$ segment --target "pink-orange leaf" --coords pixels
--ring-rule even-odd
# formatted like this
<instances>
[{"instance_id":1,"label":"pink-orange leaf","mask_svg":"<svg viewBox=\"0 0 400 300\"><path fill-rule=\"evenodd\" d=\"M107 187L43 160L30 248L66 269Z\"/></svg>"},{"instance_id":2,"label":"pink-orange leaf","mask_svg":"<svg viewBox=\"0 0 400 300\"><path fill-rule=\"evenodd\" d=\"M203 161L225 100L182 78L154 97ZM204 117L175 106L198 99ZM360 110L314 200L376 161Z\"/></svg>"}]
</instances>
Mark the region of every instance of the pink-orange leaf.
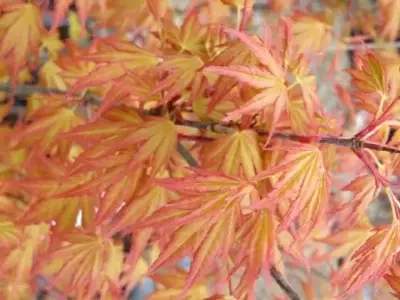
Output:
<instances>
[{"instance_id":1,"label":"pink-orange leaf","mask_svg":"<svg viewBox=\"0 0 400 300\"><path fill-rule=\"evenodd\" d=\"M40 38L43 28L39 7L29 2L23 4L19 3L6 5L2 8L5 12L0 19L0 29L5 31L5 33L2 37L0 45L0 57L4 59L10 58L13 66L13 81L17 80L18 71L26 64L29 58L29 55L37 53L40 45Z\"/></svg>"},{"instance_id":2,"label":"pink-orange leaf","mask_svg":"<svg viewBox=\"0 0 400 300\"><path fill-rule=\"evenodd\" d=\"M288 151L285 157L276 166L261 172L255 176L253 180L258 181L275 176L279 176L279 178L273 186L273 190L263 199L253 205L253 209L261 209L269 207L277 207L282 209L282 217L280 225L280 230L289 225L297 216L301 230L297 233L304 237L310 233L324 214L329 194L330 179L324 164L322 153L319 149L311 145L291 144L283 149Z\"/></svg>"},{"instance_id":3,"label":"pink-orange leaf","mask_svg":"<svg viewBox=\"0 0 400 300\"><path fill-rule=\"evenodd\" d=\"M352 256L349 262L345 264L338 274L334 277L335 283L343 287L343 295L349 296L372 281L381 279L388 270L391 265L395 263L395 257L398 252L398 247L400 239L400 224L399 220L395 220L394 223L383 228L375 230L375 232Z\"/></svg>"}]
</instances>

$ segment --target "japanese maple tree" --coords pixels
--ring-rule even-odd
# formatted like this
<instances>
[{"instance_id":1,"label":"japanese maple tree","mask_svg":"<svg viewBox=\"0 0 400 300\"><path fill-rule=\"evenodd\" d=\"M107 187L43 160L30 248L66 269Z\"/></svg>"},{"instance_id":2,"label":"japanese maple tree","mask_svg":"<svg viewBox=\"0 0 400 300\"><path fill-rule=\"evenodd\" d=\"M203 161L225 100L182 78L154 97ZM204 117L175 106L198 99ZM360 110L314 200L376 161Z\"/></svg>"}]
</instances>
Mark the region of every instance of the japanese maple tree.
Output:
<instances>
[{"instance_id":1,"label":"japanese maple tree","mask_svg":"<svg viewBox=\"0 0 400 300\"><path fill-rule=\"evenodd\" d=\"M361 299L366 289L371 288L378 299L400 298L400 130L400 0L356 1L328 1L276 0L204 0L182 1L154 0L0 0L0 254L0 299L33 299L39 294L48 299L127 299L142 286L145 278L153 280L154 288L147 299L236 300L255 299L260 285L268 290L263 299ZM370 212L386 202L390 216L379 224ZM348 69L340 67L340 60L351 50L353 63ZM331 85L335 95L322 96L319 87ZM183 258L190 259L189 268L181 265Z\"/></svg>"}]
</instances>

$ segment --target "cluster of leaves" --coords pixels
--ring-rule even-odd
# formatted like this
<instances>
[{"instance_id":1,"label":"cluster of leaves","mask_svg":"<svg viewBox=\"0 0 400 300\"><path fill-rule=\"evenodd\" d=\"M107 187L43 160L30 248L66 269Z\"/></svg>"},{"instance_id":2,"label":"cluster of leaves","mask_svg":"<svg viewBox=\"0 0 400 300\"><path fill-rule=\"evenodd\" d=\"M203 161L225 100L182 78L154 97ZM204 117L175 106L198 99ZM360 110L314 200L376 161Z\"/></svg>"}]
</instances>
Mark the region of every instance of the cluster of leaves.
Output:
<instances>
[{"instance_id":1,"label":"cluster of leaves","mask_svg":"<svg viewBox=\"0 0 400 300\"><path fill-rule=\"evenodd\" d=\"M368 25L356 39L374 38L377 44L394 42L400 33L400 0L377 0L380 15L372 18L375 23L362 22L362 17L346 15L352 1L325 1L326 11L296 10L296 1L270 1L270 11L281 18L268 18L261 38L251 33L254 0L224 0L192 1L183 14L181 26L175 22L179 12L170 7L167 0L55 0L54 12L48 10L49 1L0 0L0 82L4 88L0 101L0 177L0 292L2 299L32 299L38 290L46 289L50 295L67 296L77 299L124 299L145 276L158 283L149 299L254 299L255 283L261 275L269 286L269 269L288 275L301 271L308 276L298 276L307 299L316 299L318 292L313 277L317 269L328 271L322 291L326 297L359 297L362 288L374 282L378 293L400 297L400 269L397 256L400 243L400 214L396 178L400 175L399 142L400 55L394 50L362 51L356 53L354 66L349 70L351 89L336 83L338 98L343 102L336 113L327 112L317 92L317 83L313 68L325 58L333 40L339 44L331 67L332 75L343 71L336 68L337 56L354 38L350 37L351 26ZM369 205L383 196L391 204L392 218L379 227L367 215ZM26 98L26 108L14 125L7 124L7 118L13 111L18 93L28 86L32 91ZM347 111L353 120L363 111L367 124L363 130L353 134L345 121ZM338 35L333 24L339 14L348 18L350 26ZM61 40L58 29L66 18L69 24L69 37ZM190 269L184 269L176 263L187 255L191 260ZM49 14L53 21L45 27L44 20Z\"/></svg>"}]
</instances>

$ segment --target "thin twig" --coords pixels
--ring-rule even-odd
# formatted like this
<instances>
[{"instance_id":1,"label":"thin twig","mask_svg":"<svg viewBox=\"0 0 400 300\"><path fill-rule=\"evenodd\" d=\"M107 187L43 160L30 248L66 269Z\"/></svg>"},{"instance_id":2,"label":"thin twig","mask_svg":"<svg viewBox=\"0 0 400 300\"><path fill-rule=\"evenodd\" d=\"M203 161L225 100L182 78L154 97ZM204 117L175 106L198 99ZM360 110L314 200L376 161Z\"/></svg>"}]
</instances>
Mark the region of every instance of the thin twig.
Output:
<instances>
[{"instance_id":1,"label":"thin twig","mask_svg":"<svg viewBox=\"0 0 400 300\"><path fill-rule=\"evenodd\" d=\"M379 44L375 43L355 44L347 44L342 48L341 48L337 46L332 46L330 47L325 51L330 52L334 52L341 51L345 52L349 51L353 51L374 50L378 50L395 49L400 48L400 41L394 41L396 42Z\"/></svg>"},{"instance_id":2,"label":"thin twig","mask_svg":"<svg viewBox=\"0 0 400 300\"><path fill-rule=\"evenodd\" d=\"M21 84L17 85L15 89L13 89L12 85L7 83L0 83L0 91L5 92L11 94L22 96L29 96L34 93L47 94L65 94L69 91L61 90L56 88L52 88L44 87L39 85L25 84Z\"/></svg>"},{"instance_id":3,"label":"thin twig","mask_svg":"<svg viewBox=\"0 0 400 300\"><path fill-rule=\"evenodd\" d=\"M11 95L23 97L27 97L31 95L36 93L41 94L45 94L49 95L53 94L58 95L67 95L68 90L63 90L56 88L51 88L33 84L18 84L14 89L11 84L7 83L0 83L0 91ZM101 101L98 97L90 93L85 93L84 95L81 93L74 93L71 95L78 97L83 97L87 101L95 105L100 105Z\"/></svg>"},{"instance_id":4,"label":"thin twig","mask_svg":"<svg viewBox=\"0 0 400 300\"><path fill-rule=\"evenodd\" d=\"M297 293L284 278L282 274L277 270L275 266L272 266L270 269L270 273L271 275L279 286L286 294L291 300L301 300L300 296Z\"/></svg>"},{"instance_id":5,"label":"thin twig","mask_svg":"<svg viewBox=\"0 0 400 300\"><path fill-rule=\"evenodd\" d=\"M191 167L196 167L196 168L200 167L200 165L188 150L179 142L177 146L177 149L180 154Z\"/></svg>"},{"instance_id":6,"label":"thin twig","mask_svg":"<svg viewBox=\"0 0 400 300\"><path fill-rule=\"evenodd\" d=\"M304 136L292 133L279 132L275 132L272 136L274 138L289 140L306 143L313 143L328 144L332 145L345 147L353 149L368 149L392 153L400 153L400 149L382 144L365 141L360 140L353 137L345 137L324 135L318 136ZM209 130L218 133L225 133L234 130L233 128L226 125L221 124L217 123L204 123L202 122L181 120L176 122L179 125L183 125L188 127L192 127L204 130ZM253 129L260 135L265 136L269 134L269 131L261 130L257 129ZM208 138L199 137L199 140L206 141L212 141L212 138Z\"/></svg>"},{"instance_id":7,"label":"thin twig","mask_svg":"<svg viewBox=\"0 0 400 300\"><path fill-rule=\"evenodd\" d=\"M327 144L346 147L353 149L368 149L392 153L400 153L400 149L382 144L359 140L353 137L325 136L304 136L292 133L276 132L271 136L275 138L295 141L299 142ZM10 84L0 83L0 91L11 93L22 96L27 96L33 93L53 94L66 94L68 91L51 88L47 88L36 85L19 85L13 90ZM203 130L207 130L223 134L235 132L236 129L229 125L212 122L207 123L187 120L176 120L174 124L190 127L192 127ZM76 96L81 96L87 101L95 105L99 105L102 101L98 97L87 92L85 95L80 94L76 94ZM259 135L264 136L270 133L267 131L258 129L254 129ZM208 141L212 141L212 138L203 138L199 137L198 140ZM22 113L19 109L16 113ZM193 140L198 137L193 136ZM149 114L153 114L151 110Z\"/></svg>"}]
</instances>

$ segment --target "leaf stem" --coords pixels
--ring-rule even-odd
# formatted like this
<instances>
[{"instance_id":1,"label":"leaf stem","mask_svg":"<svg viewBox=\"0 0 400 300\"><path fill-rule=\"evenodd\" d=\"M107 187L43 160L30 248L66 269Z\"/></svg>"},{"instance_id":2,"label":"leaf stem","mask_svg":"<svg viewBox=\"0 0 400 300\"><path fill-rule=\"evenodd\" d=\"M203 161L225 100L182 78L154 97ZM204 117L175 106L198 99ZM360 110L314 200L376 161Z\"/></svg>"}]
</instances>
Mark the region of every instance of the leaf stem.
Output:
<instances>
[{"instance_id":1,"label":"leaf stem","mask_svg":"<svg viewBox=\"0 0 400 300\"><path fill-rule=\"evenodd\" d=\"M286 294L291 300L301 300L300 296L297 293L284 278L281 272L278 271L275 266L272 266L270 269L270 273L271 275L279 286Z\"/></svg>"}]
</instances>

